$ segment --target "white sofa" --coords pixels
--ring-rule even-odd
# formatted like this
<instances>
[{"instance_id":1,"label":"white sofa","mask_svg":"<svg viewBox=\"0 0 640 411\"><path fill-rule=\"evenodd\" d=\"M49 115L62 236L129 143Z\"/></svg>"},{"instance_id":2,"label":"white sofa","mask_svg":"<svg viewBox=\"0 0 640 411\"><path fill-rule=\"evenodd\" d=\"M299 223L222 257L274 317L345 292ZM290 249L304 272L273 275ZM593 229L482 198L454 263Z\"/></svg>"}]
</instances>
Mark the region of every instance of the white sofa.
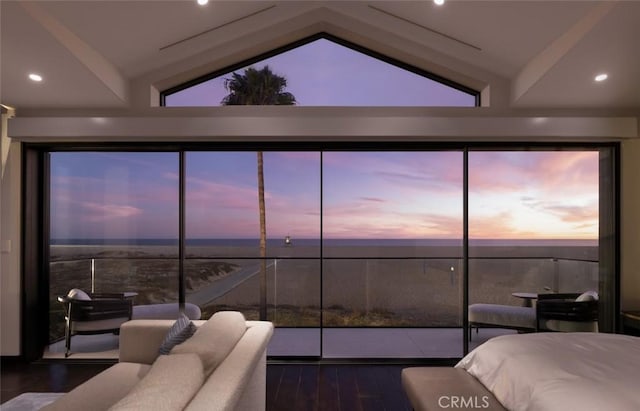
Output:
<instances>
[{"instance_id":1,"label":"white sofa","mask_svg":"<svg viewBox=\"0 0 640 411\"><path fill-rule=\"evenodd\" d=\"M238 410L264 410L266 405L266 348L273 332L273 323L260 321L246 321L240 312L227 311L215 313L208 321L192 321L198 328L194 335L181 344L175 346L169 355L158 355L158 349L175 320L132 320L122 325L120 333L120 355L118 363L90 379L42 410L92 410L187 410L191 411Z\"/></svg>"}]
</instances>

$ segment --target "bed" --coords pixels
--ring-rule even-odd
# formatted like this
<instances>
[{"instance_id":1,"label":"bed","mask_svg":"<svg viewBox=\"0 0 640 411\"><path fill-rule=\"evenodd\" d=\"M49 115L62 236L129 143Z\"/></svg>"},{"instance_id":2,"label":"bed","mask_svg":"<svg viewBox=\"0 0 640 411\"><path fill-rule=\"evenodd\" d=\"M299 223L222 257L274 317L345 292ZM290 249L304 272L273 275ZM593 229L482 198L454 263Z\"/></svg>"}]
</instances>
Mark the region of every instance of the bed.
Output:
<instances>
[{"instance_id":1,"label":"bed","mask_svg":"<svg viewBox=\"0 0 640 411\"><path fill-rule=\"evenodd\" d=\"M508 335L493 338L480 346L463 358L453 369L421 368L410 368L403 370L403 384L415 410L433 410L445 408L441 398L459 398L475 401L474 408L496 400L495 408L517 411L592 410L640 411L640 337L601 333L535 333ZM425 384L426 381L437 379L436 374L448 374L448 384ZM489 401L482 402L485 393ZM474 384L473 391L467 389Z\"/></svg>"}]
</instances>

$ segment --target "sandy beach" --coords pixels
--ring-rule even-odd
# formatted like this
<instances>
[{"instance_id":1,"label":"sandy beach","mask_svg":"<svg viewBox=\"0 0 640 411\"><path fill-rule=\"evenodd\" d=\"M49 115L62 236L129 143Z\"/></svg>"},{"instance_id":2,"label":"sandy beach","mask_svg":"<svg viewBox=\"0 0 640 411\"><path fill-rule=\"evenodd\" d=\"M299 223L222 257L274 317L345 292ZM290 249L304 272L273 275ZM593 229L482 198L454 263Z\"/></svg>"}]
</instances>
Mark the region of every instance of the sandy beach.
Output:
<instances>
[{"instance_id":1,"label":"sandy beach","mask_svg":"<svg viewBox=\"0 0 640 411\"><path fill-rule=\"evenodd\" d=\"M320 322L320 306L324 308L322 320L325 326L391 326L448 327L461 325L463 285L462 247L452 246L343 246L325 247L321 252L318 246L282 246L268 248L267 301L270 319L278 325L295 326L318 326ZM178 301L178 250L176 246L156 245L110 245L106 246L54 245L50 247L50 265L51 337L61 336L62 307L55 299L74 287L91 290L92 284L91 265L93 260L95 292L136 292L135 305ZM511 296L513 292L544 292L544 286L560 291L576 291L598 287L597 246L482 246L470 247L469 282L470 303L479 302L520 305L523 301ZM187 246L184 269L187 301L193 300L201 306L205 318L220 309L239 309L248 317L257 319L259 303L259 263L257 247L229 246Z\"/></svg>"}]
</instances>

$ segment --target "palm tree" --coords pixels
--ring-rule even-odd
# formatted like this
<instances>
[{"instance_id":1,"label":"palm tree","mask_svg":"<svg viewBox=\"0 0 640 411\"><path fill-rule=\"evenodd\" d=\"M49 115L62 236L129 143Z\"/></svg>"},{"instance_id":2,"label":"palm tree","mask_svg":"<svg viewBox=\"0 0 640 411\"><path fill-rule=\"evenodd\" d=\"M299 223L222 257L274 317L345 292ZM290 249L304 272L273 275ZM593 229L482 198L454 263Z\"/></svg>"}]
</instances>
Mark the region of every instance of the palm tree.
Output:
<instances>
[{"instance_id":1,"label":"palm tree","mask_svg":"<svg viewBox=\"0 0 640 411\"><path fill-rule=\"evenodd\" d=\"M266 64L262 69L246 68L243 74L232 73L231 77L224 80L225 89L230 93L221 100L221 105L296 105L296 100L293 94L284 91L287 84L286 78L273 73ZM267 320L266 299L266 217L264 195L263 152L258 150L257 155L258 181L258 191L260 226L260 241L259 245L261 261L260 274L260 320Z\"/></svg>"},{"instance_id":2,"label":"palm tree","mask_svg":"<svg viewBox=\"0 0 640 411\"><path fill-rule=\"evenodd\" d=\"M221 105L296 105L296 100L293 94L284 91L287 85L286 78L273 73L266 64L262 69L259 70L252 67L245 69L244 74L233 73L231 78L225 79L224 84L229 94L223 98Z\"/></svg>"}]
</instances>

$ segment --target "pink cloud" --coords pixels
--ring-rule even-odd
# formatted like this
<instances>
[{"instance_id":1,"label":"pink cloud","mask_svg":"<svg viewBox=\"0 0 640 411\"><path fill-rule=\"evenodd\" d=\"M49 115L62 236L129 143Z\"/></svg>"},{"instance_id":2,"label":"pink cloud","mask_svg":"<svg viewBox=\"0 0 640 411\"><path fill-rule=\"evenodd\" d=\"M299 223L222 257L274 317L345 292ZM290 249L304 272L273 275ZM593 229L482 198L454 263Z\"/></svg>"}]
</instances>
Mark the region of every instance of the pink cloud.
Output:
<instances>
[{"instance_id":1,"label":"pink cloud","mask_svg":"<svg viewBox=\"0 0 640 411\"><path fill-rule=\"evenodd\" d=\"M377 220L357 219L347 219L326 223L323 228L325 238L461 238L461 220L448 216L426 215L419 219L385 219L381 218ZM380 222L385 220L385 224Z\"/></svg>"},{"instance_id":2,"label":"pink cloud","mask_svg":"<svg viewBox=\"0 0 640 411\"><path fill-rule=\"evenodd\" d=\"M599 217L597 206L593 207L568 206L562 205L549 205L544 207L545 210L559 217L562 221L574 223L584 223L589 222L597 225Z\"/></svg>"},{"instance_id":3,"label":"pink cloud","mask_svg":"<svg viewBox=\"0 0 640 411\"><path fill-rule=\"evenodd\" d=\"M178 173L172 172L166 172L162 174L162 177L168 180L173 181L177 181L179 180L179 176Z\"/></svg>"},{"instance_id":4,"label":"pink cloud","mask_svg":"<svg viewBox=\"0 0 640 411\"><path fill-rule=\"evenodd\" d=\"M173 203L177 209L178 192L178 188L176 184L165 185L160 181L145 181L131 180L107 186L106 180L91 177L71 176L58 176L52 180L52 191L55 201L62 200L63 196L69 198L90 200L98 198L106 202L120 204L149 201L153 204L157 204L161 202ZM163 177L168 178L167 174Z\"/></svg>"},{"instance_id":5,"label":"pink cloud","mask_svg":"<svg viewBox=\"0 0 640 411\"><path fill-rule=\"evenodd\" d=\"M431 214L427 214L417 221L417 226L424 229L424 234L420 237L431 237L454 238L462 238L462 216L458 217L445 215Z\"/></svg>"},{"instance_id":6,"label":"pink cloud","mask_svg":"<svg viewBox=\"0 0 640 411\"><path fill-rule=\"evenodd\" d=\"M593 151L567 152L555 152L474 152L470 154L470 170L469 180L470 190L476 192L488 190L493 192L500 191L514 191L526 189L536 189L545 193L564 192L597 191L599 170L598 153Z\"/></svg>"},{"instance_id":7,"label":"pink cloud","mask_svg":"<svg viewBox=\"0 0 640 411\"><path fill-rule=\"evenodd\" d=\"M381 203L376 201L361 201L355 200L333 205L324 205L324 218L330 220L336 218L343 218L347 219L356 218L360 219L365 218L375 219L380 217L383 212L381 208Z\"/></svg>"},{"instance_id":8,"label":"pink cloud","mask_svg":"<svg viewBox=\"0 0 640 411\"><path fill-rule=\"evenodd\" d=\"M487 216L469 216L469 232L470 238L483 239L501 239L524 238L533 238L540 237L539 233L531 231L519 229L516 225L512 213L508 211L502 212Z\"/></svg>"},{"instance_id":9,"label":"pink cloud","mask_svg":"<svg viewBox=\"0 0 640 411\"><path fill-rule=\"evenodd\" d=\"M258 204L257 187L250 185L240 186L193 177L188 178L187 212L188 234L207 237L228 235L233 236L254 237L258 235ZM319 233L319 194L312 190L310 195L306 187L303 191L289 190L285 183L285 187L268 185L265 194L267 225L267 236L283 236L289 234L299 237L317 237Z\"/></svg>"},{"instance_id":10,"label":"pink cloud","mask_svg":"<svg viewBox=\"0 0 640 411\"><path fill-rule=\"evenodd\" d=\"M371 171L373 174L396 184L400 183L415 189L416 188L423 190L428 189L432 192L460 192L462 184L462 161L461 153L436 153L430 152L420 156L411 156L399 162L389 162Z\"/></svg>"},{"instance_id":11,"label":"pink cloud","mask_svg":"<svg viewBox=\"0 0 640 411\"><path fill-rule=\"evenodd\" d=\"M131 206L111 204L104 204L84 201L79 203L87 212L85 219L88 221L103 221L136 216L142 214L143 210Z\"/></svg>"},{"instance_id":12,"label":"pink cloud","mask_svg":"<svg viewBox=\"0 0 640 411\"><path fill-rule=\"evenodd\" d=\"M381 201L361 197L354 201L342 203L337 205L325 206L323 224L325 235L334 238L365 238L369 237L388 238L441 238L460 237L462 223L461 216L439 214L435 212L425 212L406 210L401 207L385 208L389 200Z\"/></svg>"},{"instance_id":13,"label":"pink cloud","mask_svg":"<svg viewBox=\"0 0 640 411\"><path fill-rule=\"evenodd\" d=\"M549 192L561 192L568 193L592 190L597 193L599 181L599 161L597 152L582 152L580 153L571 153L563 157L553 157L544 162L543 166L548 171L543 181L543 187Z\"/></svg>"},{"instance_id":14,"label":"pink cloud","mask_svg":"<svg viewBox=\"0 0 640 411\"><path fill-rule=\"evenodd\" d=\"M178 206L178 199L179 195L177 186L157 186L152 185L140 189L137 194L133 195L137 202L143 203L148 202L150 207L157 205L164 205L168 208L173 208L177 210ZM132 200L132 195L128 195L124 197L127 199Z\"/></svg>"},{"instance_id":15,"label":"pink cloud","mask_svg":"<svg viewBox=\"0 0 640 411\"><path fill-rule=\"evenodd\" d=\"M238 209L258 209L258 198L257 187L243 187L235 185L220 183L208 180L197 178L187 178L187 203L190 208L210 208L214 207L217 209L225 208ZM265 191L265 199L271 196Z\"/></svg>"},{"instance_id":16,"label":"pink cloud","mask_svg":"<svg viewBox=\"0 0 640 411\"><path fill-rule=\"evenodd\" d=\"M509 208L514 210L523 205L535 211L539 216L544 215L548 218L555 218L558 224L552 227L541 226L534 232L519 229L517 225L530 226L527 221L512 221L508 224L499 225L501 221L493 221L485 228L469 225L479 236L544 238L545 236L584 237L597 237L599 182L599 154L593 151L575 152L493 152L471 153L470 184L471 195L474 202L493 201L485 205L499 209ZM488 230L495 224L493 234Z\"/></svg>"},{"instance_id":17,"label":"pink cloud","mask_svg":"<svg viewBox=\"0 0 640 411\"><path fill-rule=\"evenodd\" d=\"M367 197L360 197L361 200L369 202L373 202L384 203L388 201L386 200L381 198Z\"/></svg>"}]
</instances>

